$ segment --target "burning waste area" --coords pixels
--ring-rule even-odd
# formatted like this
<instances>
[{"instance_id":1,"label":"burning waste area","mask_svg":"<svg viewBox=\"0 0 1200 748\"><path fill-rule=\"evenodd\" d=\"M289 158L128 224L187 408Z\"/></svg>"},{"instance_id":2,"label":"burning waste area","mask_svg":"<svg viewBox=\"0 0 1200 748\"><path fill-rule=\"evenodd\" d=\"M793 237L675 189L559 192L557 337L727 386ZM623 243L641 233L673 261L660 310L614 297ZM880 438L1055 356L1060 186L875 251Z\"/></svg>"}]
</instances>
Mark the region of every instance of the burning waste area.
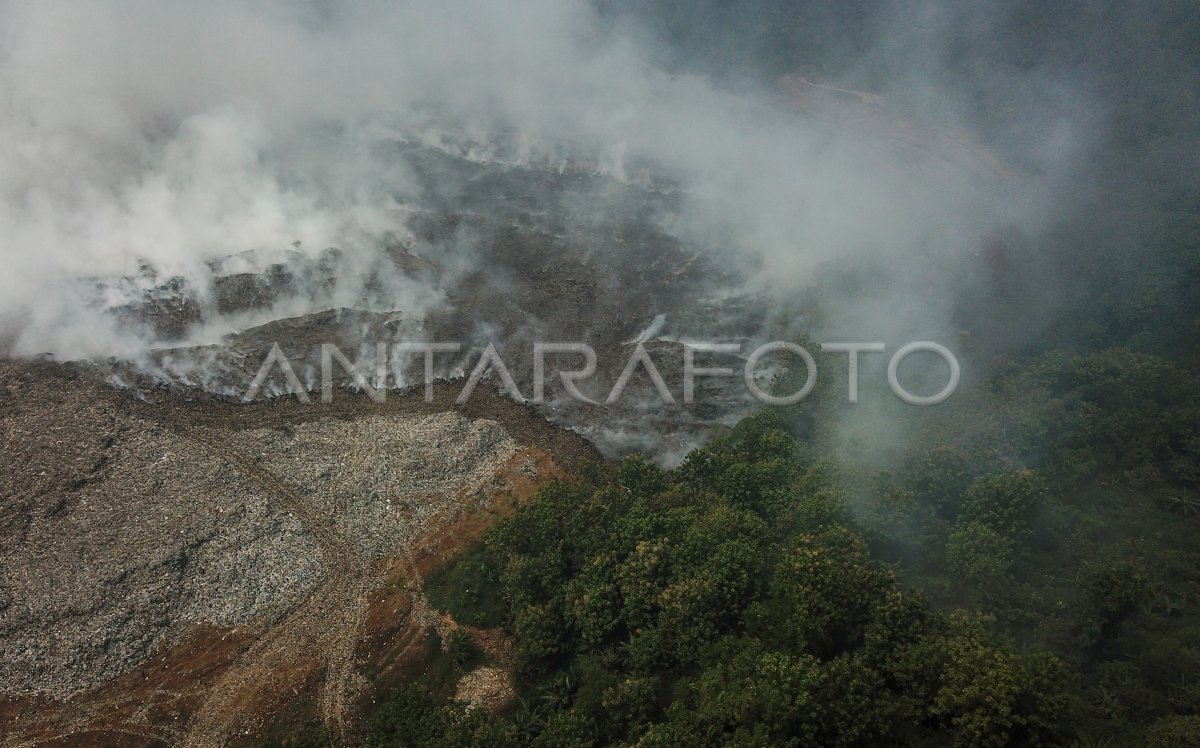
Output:
<instances>
[{"instance_id":1,"label":"burning waste area","mask_svg":"<svg viewBox=\"0 0 1200 748\"><path fill-rule=\"evenodd\" d=\"M0 745L921 745L1198 744L1194 521L1199 503L1195 194L1195 38L1186 8L1078 12L1020 4L699 2L688 14L660 0L452 0L447 3L217 1L194 7L132 0L0 4Z\"/></svg>"}]
</instances>

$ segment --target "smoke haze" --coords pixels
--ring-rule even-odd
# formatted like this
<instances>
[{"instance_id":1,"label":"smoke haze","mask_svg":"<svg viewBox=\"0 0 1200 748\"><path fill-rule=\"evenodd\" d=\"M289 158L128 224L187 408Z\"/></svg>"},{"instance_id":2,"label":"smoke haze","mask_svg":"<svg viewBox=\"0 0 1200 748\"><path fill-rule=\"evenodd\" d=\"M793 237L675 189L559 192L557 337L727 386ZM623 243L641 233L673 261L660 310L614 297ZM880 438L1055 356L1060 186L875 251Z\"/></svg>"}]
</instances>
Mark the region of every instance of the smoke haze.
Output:
<instances>
[{"instance_id":1,"label":"smoke haze","mask_svg":"<svg viewBox=\"0 0 1200 748\"><path fill-rule=\"evenodd\" d=\"M473 159L528 163L573 159L617 180L638 179L638 164L679 184L689 197L677 214L663 218L665 229L698 248L746 254L760 261L759 282L791 292L830 258L855 258L885 269L901 294L936 285L957 262L1003 226L1037 226L1049 208L1045 176L1035 183L974 143L952 100L928 69L939 35L935 12L908 19L883 55L912 58L886 83L908 93L903 104L924 113L924 123L875 114L877 121L840 122L838 110L805 115L787 107L787 92L768 86L725 86L701 76L669 73L651 64L663 56L647 32L611 20L582 2L515 2L454 2L441 4L213 3L201 7L144 2L8 3L3 6L2 133L3 318L16 353L93 356L130 351L95 330L96 318L75 308L79 297L54 285L79 276L135 276L143 264L165 275L197 273L200 264L244 251L319 250L329 246L368 252L386 232L404 231L406 215L434 197L385 148L399 139ZM1050 170L1069 169L1088 143L1064 118L1023 154ZM896 307L881 318L855 298L856 318L895 319ZM920 318L945 315L934 303Z\"/></svg>"},{"instance_id":2,"label":"smoke haze","mask_svg":"<svg viewBox=\"0 0 1200 748\"><path fill-rule=\"evenodd\" d=\"M321 313L361 340L337 339L369 361L378 336L463 339L471 346L572 338L626 347L652 325L658 340L760 340L806 335L815 340L941 341L979 364L1004 352L1113 336L1142 334L1158 312L1112 301L1121 284L1177 284L1158 304L1188 304L1187 279L1139 247L1157 237L1163 193L1188 191L1179 165L1195 159L1194 57L1178 5L1147 14L1100 6L1084 13L1022 4L856 3L796 7L764 0L733 6L564 2L333 3L215 2L201 6L130 1L0 4L0 257L0 341L12 355L126 361L154 378L231 394L244 389L264 335L294 334L276 322ZM847 433L888 434L886 409L862 406ZM601 425L617 442L650 450L652 430L626 423L639 437ZM862 376L880 379L884 362L868 358ZM588 304L614 294L625 300L604 310ZM442 376L462 375L460 361L440 369ZM1136 114L1160 109L1153 127ZM531 275L560 278L529 287Z\"/></svg>"}]
</instances>

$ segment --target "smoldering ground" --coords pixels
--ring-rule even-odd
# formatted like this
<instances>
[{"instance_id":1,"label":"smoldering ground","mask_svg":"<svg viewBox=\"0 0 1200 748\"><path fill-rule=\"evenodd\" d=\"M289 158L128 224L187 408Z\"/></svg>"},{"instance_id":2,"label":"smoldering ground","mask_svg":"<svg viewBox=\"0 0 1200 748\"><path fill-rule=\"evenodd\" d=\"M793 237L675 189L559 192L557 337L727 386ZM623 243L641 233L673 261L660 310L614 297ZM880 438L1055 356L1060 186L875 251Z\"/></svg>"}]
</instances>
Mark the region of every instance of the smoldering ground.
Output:
<instances>
[{"instance_id":1,"label":"smoldering ground","mask_svg":"<svg viewBox=\"0 0 1200 748\"><path fill-rule=\"evenodd\" d=\"M485 339L496 331L520 341L569 328L617 345L663 315L666 339L711 338L713 322L744 341L805 333L832 339L953 339L963 335L962 298L1036 275L1041 245L1105 134L1105 100L1078 68L1008 67L984 80L960 47L1004 43L1009 17L970 7L870 5L859 20L802 12L777 21L811 43L786 55L753 33L722 44L707 67L676 19L611 3L461 0L434 4L220 2L191 7L143 2L3 4L0 243L6 266L0 304L3 340L12 355L124 360L157 378L220 388L220 377L204 373L234 335L335 308L374 315L375 324ZM560 314L555 298L642 296L596 314ZM1003 117L974 99L1004 95ZM530 290L532 269L558 277ZM716 11L703 7L693 23L713 22Z\"/></svg>"}]
</instances>

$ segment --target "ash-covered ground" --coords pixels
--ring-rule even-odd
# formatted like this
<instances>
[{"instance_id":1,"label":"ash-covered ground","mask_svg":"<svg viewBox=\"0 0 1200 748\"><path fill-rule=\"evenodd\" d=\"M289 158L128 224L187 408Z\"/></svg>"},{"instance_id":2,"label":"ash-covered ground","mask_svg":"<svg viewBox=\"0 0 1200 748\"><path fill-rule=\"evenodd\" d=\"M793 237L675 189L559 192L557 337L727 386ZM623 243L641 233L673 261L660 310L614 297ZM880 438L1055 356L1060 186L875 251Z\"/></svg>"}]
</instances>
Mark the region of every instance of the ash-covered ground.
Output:
<instances>
[{"instance_id":1,"label":"ash-covered ground","mask_svg":"<svg viewBox=\"0 0 1200 748\"><path fill-rule=\"evenodd\" d=\"M79 279L68 284L94 316L90 323L119 330L126 354L91 363L105 371L111 383L151 396L161 389L241 400L276 343L306 390L316 393L321 383L321 345L334 344L372 384L405 391L422 388L424 358L395 344L460 343L461 352L436 354L434 376L457 391L488 344L494 344L525 398L533 398L533 343L584 343L598 352L598 372L580 387L594 404L572 401L559 384L557 371L581 369L582 358L569 353L548 356L545 417L585 435L612 457L637 449L670 463L703 440L709 427L734 421L752 405L740 379L700 379L695 404L682 405L683 342L743 343L742 359L768 329L776 336L797 334L808 320L774 307L766 297L741 291L755 264L726 249L681 240L664 229L687 195L649 170L613 176L597 163L569 158L513 163L502 149L480 156L468 147L436 148L397 140L380 154L421 181L419 207L396 217L395 230L357 246L243 252L169 276L147 263L133 276ZM641 369L619 403L601 406L639 343L647 345L677 402L665 404ZM273 367L256 398L286 396L292 389L279 367ZM338 386L355 386L344 366L331 366ZM377 378L378 345L386 345L386 379ZM717 358L697 365L739 365L738 357Z\"/></svg>"}]
</instances>

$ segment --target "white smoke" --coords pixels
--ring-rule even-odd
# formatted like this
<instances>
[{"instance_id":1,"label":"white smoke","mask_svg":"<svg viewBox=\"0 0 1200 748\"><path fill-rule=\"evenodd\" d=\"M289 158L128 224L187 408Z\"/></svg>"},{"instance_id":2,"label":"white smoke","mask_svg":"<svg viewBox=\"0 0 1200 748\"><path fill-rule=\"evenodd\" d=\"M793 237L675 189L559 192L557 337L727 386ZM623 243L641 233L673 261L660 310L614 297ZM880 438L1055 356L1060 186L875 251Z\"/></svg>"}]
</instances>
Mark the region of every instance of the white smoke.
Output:
<instances>
[{"instance_id":1,"label":"white smoke","mask_svg":"<svg viewBox=\"0 0 1200 748\"><path fill-rule=\"evenodd\" d=\"M404 218L428 197L399 161L383 154L398 138L477 160L553 164L578 147L591 154L595 170L618 179L637 179L635 165L648 163L686 188L687 204L666 229L689 243L746 254L759 263L758 284L782 295L808 283L833 259L879 269L889 280L884 292L835 305L870 338L945 315L930 288L948 280L989 232L1017 221L1036 222L1048 203L1029 183L1005 187L972 147L916 126L792 111L785 95L718 89L698 77L668 75L646 63L653 51L606 26L583 0L453 0L437 3L230 2L164 3L147 0L0 2L0 287L0 340L23 356L48 351L69 357L132 355L149 341L144 333L97 321L68 278L122 275L149 286L169 275L201 275L207 263L242 251L368 247L387 232L404 232ZM925 95L931 122L954 124L953 108L940 101L933 81ZM915 295L920 303L899 309L894 299ZM417 310L432 297L396 301Z\"/></svg>"}]
</instances>

